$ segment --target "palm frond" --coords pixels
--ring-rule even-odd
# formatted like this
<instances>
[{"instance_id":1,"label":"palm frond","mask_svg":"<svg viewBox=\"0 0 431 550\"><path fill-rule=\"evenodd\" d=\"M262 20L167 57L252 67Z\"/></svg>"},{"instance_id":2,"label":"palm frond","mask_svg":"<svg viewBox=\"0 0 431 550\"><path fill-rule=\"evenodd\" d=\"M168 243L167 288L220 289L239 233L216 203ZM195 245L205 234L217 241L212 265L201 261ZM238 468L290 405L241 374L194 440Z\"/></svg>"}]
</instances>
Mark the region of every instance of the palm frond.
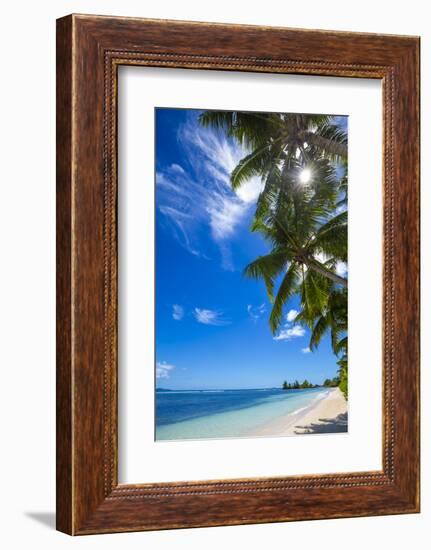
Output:
<instances>
[{"instance_id":1,"label":"palm frond","mask_svg":"<svg viewBox=\"0 0 431 550\"><path fill-rule=\"evenodd\" d=\"M242 159L240 161L231 174L231 180L232 188L235 190L252 177L261 174L265 174L266 171L270 169L271 158L269 154L270 145L264 145L246 156Z\"/></svg>"},{"instance_id":2,"label":"palm frond","mask_svg":"<svg viewBox=\"0 0 431 550\"><path fill-rule=\"evenodd\" d=\"M315 350L318 346L321 340L325 333L329 328L330 325L328 317L322 314L318 319L314 326L311 334L309 346L311 350Z\"/></svg>"},{"instance_id":3,"label":"palm frond","mask_svg":"<svg viewBox=\"0 0 431 550\"><path fill-rule=\"evenodd\" d=\"M274 301L269 321L272 332L276 333L280 326L282 320L283 308L290 297L297 291L297 287L299 274L299 268L296 263L292 262L289 267L281 283Z\"/></svg>"},{"instance_id":4,"label":"palm frond","mask_svg":"<svg viewBox=\"0 0 431 550\"><path fill-rule=\"evenodd\" d=\"M285 251L276 251L265 256L261 256L246 266L244 270L244 275L251 278L257 279L262 278L265 284L270 300L273 301L274 280L277 276L286 266L288 260Z\"/></svg>"},{"instance_id":5,"label":"palm frond","mask_svg":"<svg viewBox=\"0 0 431 550\"><path fill-rule=\"evenodd\" d=\"M310 248L315 252L320 252L343 262L347 262L347 212L343 212L332 218L321 226L315 235Z\"/></svg>"},{"instance_id":6,"label":"palm frond","mask_svg":"<svg viewBox=\"0 0 431 550\"><path fill-rule=\"evenodd\" d=\"M346 336L337 342L334 350L337 355L338 355L342 352L346 353L347 352L348 342L348 337Z\"/></svg>"}]
</instances>

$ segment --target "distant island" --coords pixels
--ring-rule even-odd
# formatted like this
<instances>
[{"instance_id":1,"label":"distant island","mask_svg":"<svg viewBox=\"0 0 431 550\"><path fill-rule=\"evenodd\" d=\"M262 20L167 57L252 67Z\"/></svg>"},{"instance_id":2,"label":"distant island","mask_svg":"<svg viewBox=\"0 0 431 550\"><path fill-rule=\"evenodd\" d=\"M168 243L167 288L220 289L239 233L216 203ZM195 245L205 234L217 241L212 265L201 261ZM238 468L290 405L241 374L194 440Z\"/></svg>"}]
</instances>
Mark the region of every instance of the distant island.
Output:
<instances>
[{"instance_id":1,"label":"distant island","mask_svg":"<svg viewBox=\"0 0 431 550\"><path fill-rule=\"evenodd\" d=\"M327 379L321 384L314 384L305 379L301 384L298 380L291 382L284 381L282 385L282 390L288 390L307 389L321 387L337 387L340 385L340 381L339 377L335 377L331 379Z\"/></svg>"},{"instance_id":2,"label":"distant island","mask_svg":"<svg viewBox=\"0 0 431 550\"><path fill-rule=\"evenodd\" d=\"M297 380L296 379L293 383L285 381L283 382L282 389L284 390L288 390L307 389L312 388L319 387L319 385L315 385L311 383L307 380L305 380L301 383Z\"/></svg>"}]
</instances>

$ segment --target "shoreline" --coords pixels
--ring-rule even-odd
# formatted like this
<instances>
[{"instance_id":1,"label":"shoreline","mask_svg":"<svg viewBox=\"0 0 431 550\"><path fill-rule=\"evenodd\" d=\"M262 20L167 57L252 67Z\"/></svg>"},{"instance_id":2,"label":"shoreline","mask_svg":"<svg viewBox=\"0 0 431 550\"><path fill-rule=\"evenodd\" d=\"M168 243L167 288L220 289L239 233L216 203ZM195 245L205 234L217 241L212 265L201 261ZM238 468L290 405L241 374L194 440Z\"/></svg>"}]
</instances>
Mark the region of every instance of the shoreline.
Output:
<instances>
[{"instance_id":1,"label":"shoreline","mask_svg":"<svg viewBox=\"0 0 431 550\"><path fill-rule=\"evenodd\" d=\"M347 418L348 412L347 402L338 387L336 388L330 388L328 395L314 403L310 407L295 414L289 414L267 423L260 427L253 430L247 434L249 437L258 436L286 436L319 433L347 433Z\"/></svg>"}]
</instances>

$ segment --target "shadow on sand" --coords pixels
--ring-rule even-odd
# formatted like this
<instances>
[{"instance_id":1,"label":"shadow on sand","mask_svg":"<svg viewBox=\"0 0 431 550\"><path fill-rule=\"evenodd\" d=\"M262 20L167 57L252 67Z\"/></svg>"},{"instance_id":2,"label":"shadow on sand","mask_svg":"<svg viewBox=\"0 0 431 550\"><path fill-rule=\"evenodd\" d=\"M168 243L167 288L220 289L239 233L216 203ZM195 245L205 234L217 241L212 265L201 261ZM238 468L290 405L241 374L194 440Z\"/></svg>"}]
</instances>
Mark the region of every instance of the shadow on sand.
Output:
<instances>
[{"instance_id":1,"label":"shadow on sand","mask_svg":"<svg viewBox=\"0 0 431 550\"><path fill-rule=\"evenodd\" d=\"M323 418L319 419L319 423L312 423L306 426L295 426L295 434L309 434L334 433L347 432L348 424L348 420L347 413L341 413L337 417L329 419L325 419Z\"/></svg>"}]
</instances>

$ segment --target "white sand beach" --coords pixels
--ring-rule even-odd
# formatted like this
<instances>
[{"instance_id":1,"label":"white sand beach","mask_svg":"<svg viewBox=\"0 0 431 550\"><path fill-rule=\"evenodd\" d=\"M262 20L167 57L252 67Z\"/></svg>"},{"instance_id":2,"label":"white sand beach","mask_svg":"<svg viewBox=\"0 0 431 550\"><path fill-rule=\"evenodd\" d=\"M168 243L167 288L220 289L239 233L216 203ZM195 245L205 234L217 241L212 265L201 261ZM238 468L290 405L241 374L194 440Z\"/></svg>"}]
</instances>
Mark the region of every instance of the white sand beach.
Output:
<instances>
[{"instance_id":1,"label":"white sand beach","mask_svg":"<svg viewBox=\"0 0 431 550\"><path fill-rule=\"evenodd\" d=\"M310 407L295 414L291 414L278 419L262 426L248 435L254 436L265 436L277 434L281 436L320 433L332 433L347 432L347 403L339 388L331 388L326 396L318 401Z\"/></svg>"}]
</instances>

